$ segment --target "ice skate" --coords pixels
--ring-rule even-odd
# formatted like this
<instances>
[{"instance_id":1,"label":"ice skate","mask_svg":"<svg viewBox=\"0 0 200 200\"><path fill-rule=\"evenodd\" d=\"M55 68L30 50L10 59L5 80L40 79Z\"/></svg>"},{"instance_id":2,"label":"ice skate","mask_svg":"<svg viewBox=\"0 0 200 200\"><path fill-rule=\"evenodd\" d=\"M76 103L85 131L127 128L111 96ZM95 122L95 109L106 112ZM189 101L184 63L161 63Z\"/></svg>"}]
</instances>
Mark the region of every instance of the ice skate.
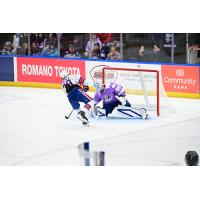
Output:
<instances>
[{"instance_id":1,"label":"ice skate","mask_svg":"<svg viewBox=\"0 0 200 200\"><path fill-rule=\"evenodd\" d=\"M84 111L80 111L77 116L78 119L81 120L83 125L89 125L89 122L86 116L85 117L85 112Z\"/></svg>"}]
</instances>

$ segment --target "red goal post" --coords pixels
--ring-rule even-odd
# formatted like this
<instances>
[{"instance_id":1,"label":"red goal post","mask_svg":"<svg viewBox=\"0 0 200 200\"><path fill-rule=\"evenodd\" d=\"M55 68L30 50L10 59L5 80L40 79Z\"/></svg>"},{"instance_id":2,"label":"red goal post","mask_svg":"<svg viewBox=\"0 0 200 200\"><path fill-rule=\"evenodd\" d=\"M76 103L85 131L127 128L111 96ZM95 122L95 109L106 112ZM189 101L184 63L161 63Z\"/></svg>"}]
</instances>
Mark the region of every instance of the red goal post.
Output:
<instances>
[{"instance_id":1,"label":"red goal post","mask_svg":"<svg viewBox=\"0 0 200 200\"><path fill-rule=\"evenodd\" d=\"M105 71L107 70L111 71L109 70L124 71L130 71L135 72L133 71L140 72L151 72L156 74L156 110L157 116L160 116L160 83L159 85L160 81L159 78L160 74L158 73L161 73L157 70L145 69L125 68L121 68L107 67L103 67L102 70L102 83L105 84L105 80L106 76L105 75Z\"/></svg>"}]
</instances>

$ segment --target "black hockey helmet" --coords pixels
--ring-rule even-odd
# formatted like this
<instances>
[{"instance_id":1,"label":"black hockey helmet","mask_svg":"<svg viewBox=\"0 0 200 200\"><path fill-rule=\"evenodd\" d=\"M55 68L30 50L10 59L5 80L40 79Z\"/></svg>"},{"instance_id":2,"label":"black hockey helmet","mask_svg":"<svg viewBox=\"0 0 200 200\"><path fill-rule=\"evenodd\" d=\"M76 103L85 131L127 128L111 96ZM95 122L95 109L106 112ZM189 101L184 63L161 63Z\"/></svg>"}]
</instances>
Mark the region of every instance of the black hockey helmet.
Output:
<instances>
[{"instance_id":1,"label":"black hockey helmet","mask_svg":"<svg viewBox=\"0 0 200 200\"><path fill-rule=\"evenodd\" d=\"M197 166L199 161L199 157L196 151L188 151L185 156L185 161L188 166Z\"/></svg>"}]
</instances>

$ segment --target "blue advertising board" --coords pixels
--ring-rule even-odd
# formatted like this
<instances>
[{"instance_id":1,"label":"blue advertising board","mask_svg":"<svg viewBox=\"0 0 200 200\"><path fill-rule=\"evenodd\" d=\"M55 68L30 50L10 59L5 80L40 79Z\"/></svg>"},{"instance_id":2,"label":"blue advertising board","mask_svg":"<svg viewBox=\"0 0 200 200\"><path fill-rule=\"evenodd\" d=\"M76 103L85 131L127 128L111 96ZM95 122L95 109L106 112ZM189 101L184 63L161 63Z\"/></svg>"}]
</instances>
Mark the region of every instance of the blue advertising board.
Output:
<instances>
[{"instance_id":1,"label":"blue advertising board","mask_svg":"<svg viewBox=\"0 0 200 200\"><path fill-rule=\"evenodd\" d=\"M14 81L14 70L13 57L6 57L0 56L0 81Z\"/></svg>"}]
</instances>

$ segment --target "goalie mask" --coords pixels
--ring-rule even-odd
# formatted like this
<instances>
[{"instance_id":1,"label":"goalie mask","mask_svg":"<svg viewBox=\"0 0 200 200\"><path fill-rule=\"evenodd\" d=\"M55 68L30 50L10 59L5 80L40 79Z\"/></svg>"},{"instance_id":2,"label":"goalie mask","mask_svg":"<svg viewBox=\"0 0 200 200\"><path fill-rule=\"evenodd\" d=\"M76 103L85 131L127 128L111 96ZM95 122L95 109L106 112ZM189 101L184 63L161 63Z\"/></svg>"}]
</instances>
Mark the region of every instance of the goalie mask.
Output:
<instances>
[{"instance_id":1,"label":"goalie mask","mask_svg":"<svg viewBox=\"0 0 200 200\"><path fill-rule=\"evenodd\" d=\"M60 74L60 77L63 79L69 76L69 75L66 71L62 71Z\"/></svg>"},{"instance_id":2,"label":"goalie mask","mask_svg":"<svg viewBox=\"0 0 200 200\"><path fill-rule=\"evenodd\" d=\"M101 93L103 92L105 88L105 84L100 84L102 83L95 82L93 85L94 89L95 87L96 92Z\"/></svg>"}]
</instances>

